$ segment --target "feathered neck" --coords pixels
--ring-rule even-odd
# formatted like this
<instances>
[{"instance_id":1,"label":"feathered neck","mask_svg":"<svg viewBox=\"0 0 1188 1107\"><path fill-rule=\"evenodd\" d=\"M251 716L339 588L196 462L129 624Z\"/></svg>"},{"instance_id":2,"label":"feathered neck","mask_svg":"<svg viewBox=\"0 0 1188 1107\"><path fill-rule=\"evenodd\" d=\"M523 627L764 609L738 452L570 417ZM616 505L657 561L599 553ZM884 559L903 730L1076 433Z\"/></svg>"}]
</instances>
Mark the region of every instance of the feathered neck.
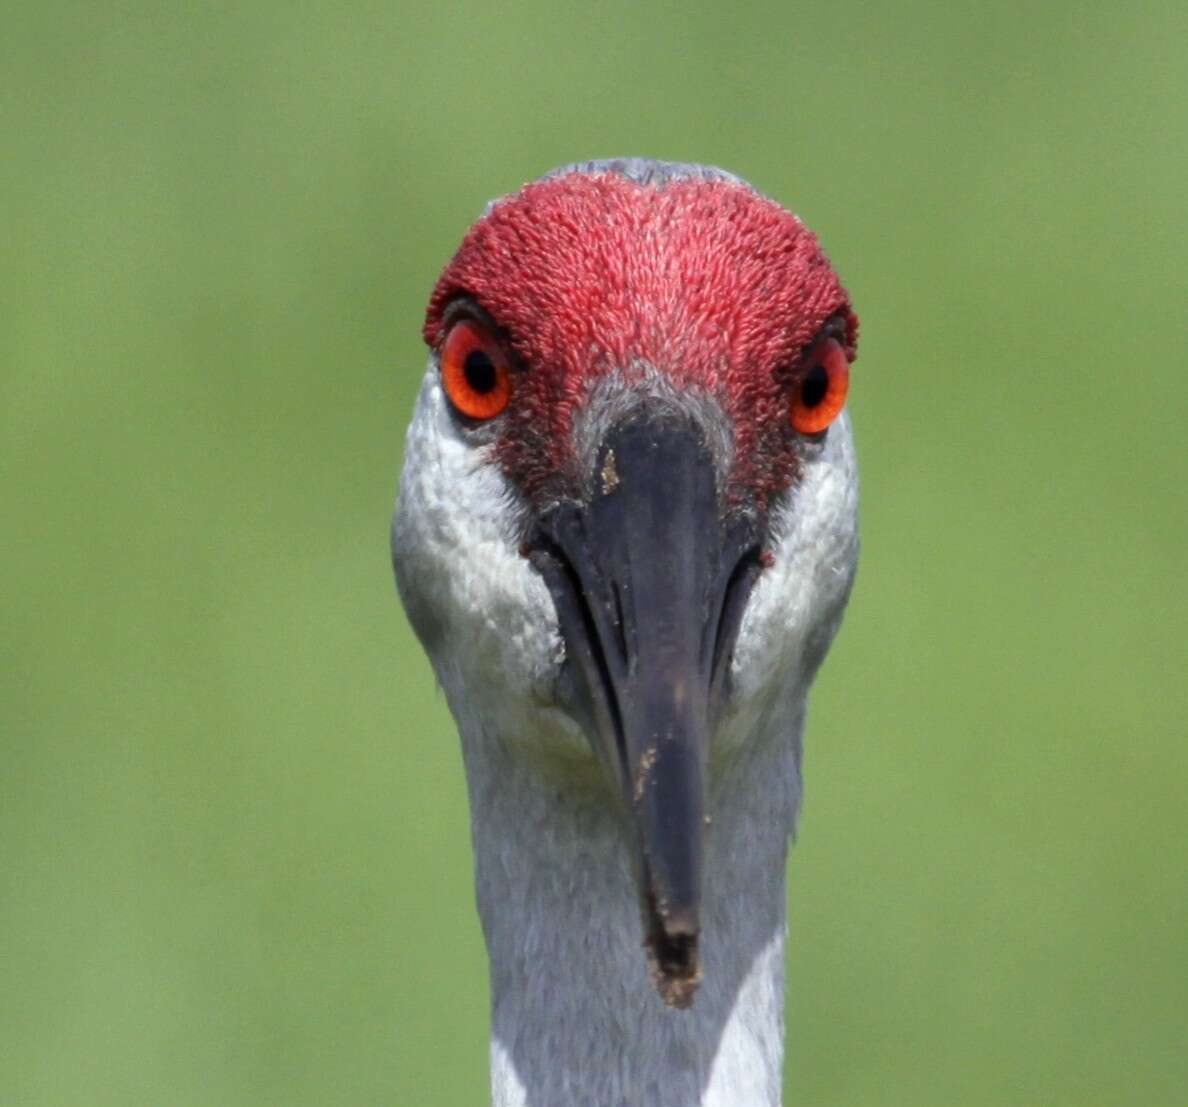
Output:
<instances>
[{"instance_id":1,"label":"feathered neck","mask_svg":"<svg viewBox=\"0 0 1188 1107\"><path fill-rule=\"evenodd\" d=\"M637 895L623 824L605 794L594 787L543 772L488 732L463 703L453 703L462 733L469 785L478 903L490 958L492 1006L492 1093L494 1107L602 1107L613 1104L654 1107L779 1107L782 1082L785 860L799 799L799 755L804 703L785 715L777 734L764 724L713 766L708 811L702 945L703 981L690 1011L665 1008L647 976Z\"/></svg>"}]
</instances>

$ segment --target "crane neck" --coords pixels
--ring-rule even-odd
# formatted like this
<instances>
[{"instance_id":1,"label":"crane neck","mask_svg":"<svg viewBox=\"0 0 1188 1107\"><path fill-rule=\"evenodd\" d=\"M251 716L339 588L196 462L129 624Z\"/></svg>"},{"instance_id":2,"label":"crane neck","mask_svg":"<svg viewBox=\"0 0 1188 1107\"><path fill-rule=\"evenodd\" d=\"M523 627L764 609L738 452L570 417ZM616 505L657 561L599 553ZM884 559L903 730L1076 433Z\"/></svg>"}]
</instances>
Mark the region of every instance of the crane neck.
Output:
<instances>
[{"instance_id":1,"label":"crane neck","mask_svg":"<svg viewBox=\"0 0 1188 1107\"><path fill-rule=\"evenodd\" d=\"M799 799L799 758L802 704L776 728L761 727L711 765L701 943L703 981L691 1010L666 1008L648 978L642 942L640 911L623 819L603 790L541 773L518 749L512 749L456 704L467 765L479 909L490 959L492 1096L494 1107L605 1107L778 1107L782 1097L785 860Z\"/></svg>"}]
</instances>

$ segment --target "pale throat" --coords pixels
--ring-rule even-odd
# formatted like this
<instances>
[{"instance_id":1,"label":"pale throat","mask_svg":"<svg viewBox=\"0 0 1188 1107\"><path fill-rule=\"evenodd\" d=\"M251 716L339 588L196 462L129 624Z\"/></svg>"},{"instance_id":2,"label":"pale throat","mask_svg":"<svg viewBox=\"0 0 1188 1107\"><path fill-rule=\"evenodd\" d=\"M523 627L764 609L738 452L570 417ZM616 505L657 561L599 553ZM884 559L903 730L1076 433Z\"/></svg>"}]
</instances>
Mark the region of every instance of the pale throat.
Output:
<instances>
[{"instance_id":1,"label":"pale throat","mask_svg":"<svg viewBox=\"0 0 1188 1107\"><path fill-rule=\"evenodd\" d=\"M478 905L490 958L492 1102L503 1107L779 1107L782 1081L785 902L785 862L800 796L799 759L805 700L782 699L748 721L712 762L708 797L701 947L703 979L691 1010L666 1008L648 977L638 896L624 820L606 792L538 770L522 752L489 733L464 695L452 695L447 678L445 690L460 724L469 785Z\"/></svg>"}]
</instances>

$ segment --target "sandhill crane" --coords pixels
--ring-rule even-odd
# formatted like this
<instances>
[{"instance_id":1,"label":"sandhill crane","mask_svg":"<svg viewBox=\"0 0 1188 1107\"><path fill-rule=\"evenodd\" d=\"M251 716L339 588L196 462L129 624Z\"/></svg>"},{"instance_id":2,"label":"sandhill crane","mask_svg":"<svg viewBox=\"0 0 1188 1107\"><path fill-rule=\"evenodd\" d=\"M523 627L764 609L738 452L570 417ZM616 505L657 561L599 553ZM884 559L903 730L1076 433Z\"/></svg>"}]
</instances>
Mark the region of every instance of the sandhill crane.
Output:
<instances>
[{"instance_id":1,"label":"sandhill crane","mask_svg":"<svg viewBox=\"0 0 1188 1107\"><path fill-rule=\"evenodd\" d=\"M812 235L797 218L729 172L703 166L623 159L569 165L488 206L440 277L430 299L423 333L431 352L410 429L391 539L399 592L459 726L469 790L478 905L490 959L492 1101L498 1107L767 1107L781 1098L786 853L799 805L801 740L808 689L841 620L857 564L857 473L845 400L858 327L846 293Z\"/></svg>"}]
</instances>

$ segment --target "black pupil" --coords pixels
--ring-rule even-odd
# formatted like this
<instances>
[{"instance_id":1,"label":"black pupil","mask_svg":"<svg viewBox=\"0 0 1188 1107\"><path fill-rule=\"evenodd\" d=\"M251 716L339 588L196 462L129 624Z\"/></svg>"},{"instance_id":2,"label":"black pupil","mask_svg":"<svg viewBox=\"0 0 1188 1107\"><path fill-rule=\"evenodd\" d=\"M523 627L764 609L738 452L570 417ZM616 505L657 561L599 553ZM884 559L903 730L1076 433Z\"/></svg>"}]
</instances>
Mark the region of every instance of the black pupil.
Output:
<instances>
[{"instance_id":1,"label":"black pupil","mask_svg":"<svg viewBox=\"0 0 1188 1107\"><path fill-rule=\"evenodd\" d=\"M474 349L467 355L464 365L464 370L467 382L472 389L481 394L489 393L496 386L497 378L496 368L487 353L480 349Z\"/></svg>"},{"instance_id":2,"label":"black pupil","mask_svg":"<svg viewBox=\"0 0 1188 1107\"><path fill-rule=\"evenodd\" d=\"M814 408L824 399L828 390L829 378L826 370L822 365L818 364L813 366L803 380L801 388L801 400L806 407Z\"/></svg>"}]
</instances>

